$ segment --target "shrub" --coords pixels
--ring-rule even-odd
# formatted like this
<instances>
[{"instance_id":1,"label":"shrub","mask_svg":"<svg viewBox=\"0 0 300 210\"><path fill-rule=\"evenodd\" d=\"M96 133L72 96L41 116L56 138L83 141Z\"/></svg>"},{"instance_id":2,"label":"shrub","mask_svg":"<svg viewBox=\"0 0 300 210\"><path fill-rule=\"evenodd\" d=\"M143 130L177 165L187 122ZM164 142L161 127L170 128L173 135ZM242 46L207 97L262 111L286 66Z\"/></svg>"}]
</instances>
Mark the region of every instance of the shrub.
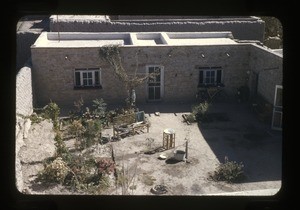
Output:
<instances>
[{"instance_id":1,"label":"shrub","mask_svg":"<svg viewBox=\"0 0 300 210\"><path fill-rule=\"evenodd\" d=\"M62 184L64 181L69 172L69 169L66 163L66 162L63 161L61 157L58 157L51 163L47 165L46 166L42 172L38 175L39 179L44 181L60 183Z\"/></svg>"},{"instance_id":2,"label":"shrub","mask_svg":"<svg viewBox=\"0 0 300 210\"><path fill-rule=\"evenodd\" d=\"M209 106L208 102L204 101L206 102L199 103L198 105L192 107L192 113L197 117L202 117L206 115L208 111Z\"/></svg>"},{"instance_id":3,"label":"shrub","mask_svg":"<svg viewBox=\"0 0 300 210\"><path fill-rule=\"evenodd\" d=\"M98 174L101 176L105 174L108 174L113 173L115 168L115 164L114 164L113 160L112 160L108 158L103 158L101 159L96 163L98 171Z\"/></svg>"},{"instance_id":4,"label":"shrub","mask_svg":"<svg viewBox=\"0 0 300 210\"><path fill-rule=\"evenodd\" d=\"M97 117L103 118L105 117L107 105L102 98L101 99L97 99L93 100L93 108L94 106L93 114L99 116Z\"/></svg>"},{"instance_id":5,"label":"shrub","mask_svg":"<svg viewBox=\"0 0 300 210\"><path fill-rule=\"evenodd\" d=\"M208 175L210 178L215 181L226 181L230 183L240 181L243 177L244 179L244 174L243 169L244 165L242 163L238 163L235 161L229 161L227 157L225 157L225 163L221 163L213 173Z\"/></svg>"},{"instance_id":6,"label":"shrub","mask_svg":"<svg viewBox=\"0 0 300 210\"><path fill-rule=\"evenodd\" d=\"M74 110L77 115L82 115L83 111L84 100L82 98L78 99L80 100L74 101L74 104L75 110Z\"/></svg>"},{"instance_id":7,"label":"shrub","mask_svg":"<svg viewBox=\"0 0 300 210\"><path fill-rule=\"evenodd\" d=\"M187 120L187 121L191 123L196 121L196 118L194 114L192 114L194 113L190 114L186 116Z\"/></svg>"},{"instance_id":8,"label":"shrub","mask_svg":"<svg viewBox=\"0 0 300 210\"><path fill-rule=\"evenodd\" d=\"M59 127L59 122L58 118L60 113L60 109L56 103L52 102L50 102L44 109L44 118L49 119L51 119L53 122L54 129L58 129Z\"/></svg>"},{"instance_id":9,"label":"shrub","mask_svg":"<svg viewBox=\"0 0 300 210\"><path fill-rule=\"evenodd\" d=\"M85 129L80 120L74 120L68 128L68 133L71 135L75 136L76 138L81 136L84 133Z\"/></svg>"},{"instance_id":10,"label":"shrub","mask_svg":"<svg viewBox=\"0 0 300 210\"><path fill-rule=\"evenodd\" d=\"M97 120L88 120L90 121L86 121L85 126L85 130L83 134L83 139L85 147L89 147L95 143L96 141L95 137L100 137L102 126L101 127L101 122Z\"/></svg>"},{"instance_id":11,"label":"shrub","mask_svg":"<svg viewBox=\"0 0 300 210\"><path fill-rule=\"evenodd\" d=\"M31 122L31 124L36 124L34 123L38 124L44 119L40 116L39 116L35 113L34 113L30 115L29 118Z\"/></svg>"},{"instance_id":12,"label":"shrub","mask_svg":"<svg viewBox=\"0 0 300 210\"><path fill-rule=\"evenodd\" d=\"M57 131L59 132L56 132L56 135L54 141L55 139L56 153L56 157L61 157L65 160L67 160L69 157L69 151L66 146L64 141L63 141L61 132Z\"/></svg>"},{"instance_id":13,"label":"shrub","mask_svg":"<svg viewBox=\"0 0 300 210\"><path fill-rule=\"evenodd\" d=\"M198 105L192 107L192 113L195 117L197 121L199 121L206 120L207 116L207 114L209 107L209 103L205 101L206 102L203 102Z\"/></svg>"}]
</instances>

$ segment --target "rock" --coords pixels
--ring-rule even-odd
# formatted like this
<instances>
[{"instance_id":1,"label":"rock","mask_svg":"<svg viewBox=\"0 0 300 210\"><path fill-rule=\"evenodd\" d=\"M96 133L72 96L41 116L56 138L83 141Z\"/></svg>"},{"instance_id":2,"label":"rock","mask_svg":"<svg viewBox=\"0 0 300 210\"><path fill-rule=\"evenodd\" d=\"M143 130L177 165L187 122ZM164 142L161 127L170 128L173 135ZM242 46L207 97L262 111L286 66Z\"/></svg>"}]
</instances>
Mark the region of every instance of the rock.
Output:
<instances>
[{"instance_id":1,"label":"rock","mask_svg":"<svg viewBox=\"0 0 300 210\"><path fill-rule=\"evenodd\" d=\"M27 139L29 130L31 126L31 120L30 119L26 119L24 123L24 127L23 138L26 139Z\"/></svg>"},{"instance_id":2,"label":"rock","mask_svg":"<svg viewBox=\"0 0 300 210\"><path fill-rule=\"evenodd\" d=\"M22 192L24 188L23 177L22 170L22 166L19 160L16 160L15 166L16 174L16 186L19 191Z\"/></svg>"},{"instance_id":3,"label":"rock","mask_svg":"<svg viewBox=\"0 0 300 210\"><path fill-rule=\"evenodd\" d=\"M52 123L49 122L45 120L39 124L35 124L31 126L28 132L27 137L24 141L25 145L21 148L19 154L18 153L18 158L24 163L40 162L47 158L51 157L55 154L55 150L56 148L54 144L55 143L54 139L55 135L55 133L52 128L53 127Z\"/></svg>"}]
</instances>

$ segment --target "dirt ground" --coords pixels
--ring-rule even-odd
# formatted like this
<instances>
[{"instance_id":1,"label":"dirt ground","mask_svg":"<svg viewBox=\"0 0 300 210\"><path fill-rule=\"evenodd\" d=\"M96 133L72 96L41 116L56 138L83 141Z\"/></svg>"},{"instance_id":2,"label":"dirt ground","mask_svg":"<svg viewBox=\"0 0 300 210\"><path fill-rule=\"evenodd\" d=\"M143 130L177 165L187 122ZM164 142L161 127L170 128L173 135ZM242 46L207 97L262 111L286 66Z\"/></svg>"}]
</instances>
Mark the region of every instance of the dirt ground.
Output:
<instances>
[{"instance_id":1,"label":"dirt ground","mask_svg":"<svg viewBox=\"0 0 300 210\"><path fill-rule=\"evenodd\" d=\"M215 104L211 107L210 112L224 115L228 117L225 121L215 121L208 123L204 123L199 126L196 123L189 125L183 122L182 114L190 112L190 104L172 105L148 105L142 108L146 113L151 125L149 133L145 133L125 138L113 145L117 163L122 164L131 169L131 178L135 172L135 181L136 189L129 193L136 195L151 195L150 189L155 185L163 185L167 186L169 191L166 195L195 195L216 194L226 192L272 189L280 189L281 183L281 133L272 131L269 124L265 124L258 121L245 104L227 104ZM208 180L208 173L214 171L216 167L220 162L224 162L225 155L231 160L243 163L246 177L244 182L237 184L229 184L222 182L214 182ZM154 138L154 147L162 146L163 142L163 129L172 127L175 131L175 148L159 153L148 155L141 152L147 149L147 138ZM188 163L184 162L170 163L157 157L163 152L168 157L172 157L175 149L185 150L185 143L187 138L188 140ZM160 112L160 116L155 116L153 112ZM153 179L153 185L150 185L149 179Z\"/></svg>"},{"instance_id":2,"label":"dirt ground","mask_svg":"<svg viewBox=\"0 0 300 210\"><path fill-rule=\"evenodd\" d=\"M137 195L153 195L150 190L156 185L162 185L166 186L168 191L165 195L202 195L244 191L252 191L255 196L255 190L260 190L271 189L276 191L280 189L281 185L281 181L282 137L281 132L271 130L269 124L259 122L246 104L226 103L216 103L210 107L210 112L227 117L206 123L188 125L183 121L182 114L191 112L191 104L148 104L139 106L139 109L144 111L151 124L148 134L146 130L136 135L124 138L121 141L111 142L101 146L97 145L98 149L104 148L112 146L116 163L118 169L125 169L126 175L130 182L126 190L126 194ZM231 160L243 163L246 178L243 182L236 184L230 184L223 182L216 182L208 180L208 173L213 172L220 162L224 162L225 155ZM163 130L167 128L171 128L175 130L175 148L153 154L143 154L148 149L147 142L147 138L154 138L152 148L162 146L163 142ZM174 162L159 159L159 155L163 153L168 157L173 157L175 149L185 150L186 140L188 140L188 161ZM69 194L59 187L53 187L37 192L29 186L31 193L45 193L49 194L56 193L60 191L64 194ZM121 187L112 187L106 194L123 194ZM102 134L107 134L112 136L112 129L105 129ZM154 115L154 112L160 112L159 116Z\"/></svg>"}]
</instances>

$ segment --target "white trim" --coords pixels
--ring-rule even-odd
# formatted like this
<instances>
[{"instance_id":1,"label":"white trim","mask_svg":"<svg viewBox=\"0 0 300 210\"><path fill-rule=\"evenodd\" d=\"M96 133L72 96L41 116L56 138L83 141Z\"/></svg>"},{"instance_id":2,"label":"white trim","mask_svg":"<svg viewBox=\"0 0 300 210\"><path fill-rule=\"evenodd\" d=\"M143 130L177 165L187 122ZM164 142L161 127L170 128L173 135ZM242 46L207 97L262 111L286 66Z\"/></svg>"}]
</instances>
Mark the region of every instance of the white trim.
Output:
<instances>
[{"instance_id":1,"label":"white trim","mask_svg":"<svg viewBox=\"0 0 300 210\"><path fill-rule=\"evenodd\" d=\"M199 69L199 77L198 77L199 79L198 80L200 80L200 71L203 71L203 80L201 84L200 81L199 82L199 84L209 85L213 85L217 84L217 71L220 70L221 70L221 78L220 83L224 82L223 81L223 69L222 67L218 68L210 67L206 67L208 68ZM215 73L214 78L214 82L212 83L206 83L206 72L208 72L208 71L212 72L213 70Z\"/></svg>"},{"instance_id":2,"label":"white trim","mask_svg":"<svg viewBox=\"0 0 300 210\"><path fill-rule=\"evenodd\" d=\"M74 71L74 86L77 87L88 87L99 86L95 84L95 72L98 72L99 76L99 84L101 87L102 83L102 79L101 70L100 68L76 68ZM92 85L89 85L87 81L87 85L84 85L83 79L83 73L92 73L92 78L89 78L87 74L87 76L86 80L92 79ZM80 76L80 86L76 85L76 72L79 72Z\"/></svg>"},{"instance_id":3,"label":"white trim","mask_svg":"<svg viewBox=\"0 0 300 210\"><path fill-rule=\"evenodd\" d=\"M277 90L279 89L283 89L283 86L281 85L276 85L275 88L275 92L273 106L273 110L272 121L271 128L274 130L282 130L282 120L283 112L281 111L277 111L276 108L280 109L284 108L282 106L278 106L276 105L277 95ZM280 121L280 127L278 127L274 126L275 115L276 113L278 114L279 112L281 120Z\"/></svg>"}]
</instances>

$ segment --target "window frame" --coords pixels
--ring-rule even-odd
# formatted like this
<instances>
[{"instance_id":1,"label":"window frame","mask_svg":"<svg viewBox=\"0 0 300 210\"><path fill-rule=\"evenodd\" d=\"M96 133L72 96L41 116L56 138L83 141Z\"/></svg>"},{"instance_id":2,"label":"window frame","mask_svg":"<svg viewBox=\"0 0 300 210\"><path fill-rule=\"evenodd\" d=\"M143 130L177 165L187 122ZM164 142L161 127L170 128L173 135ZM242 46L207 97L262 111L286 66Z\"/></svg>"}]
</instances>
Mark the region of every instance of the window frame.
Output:
<instances>
[{"instance_id":1,"label":"window frame","mask_svg":"<svg viewBox=\"0 0 300 210\"><path fill-rule=\"evenodd\" d=\"M151 102L158 101L162 101L164 96L164 66L162 65L152 64L154 65L148 64L150 65L146 65L146 74L149 76L151 74L149 70L152 68L153 68L154 72L158 69L160 70L160 76L159 74L160 79L158 82L157 78L156 76L152 82L150 78L148 78L146 88L147 101ZM158 86L160 90L159 93L159 99L149 99L149 88L154 88L154 89L158 88Z\"/></svg>"},{"instance_id":2,"label":"window frame","mask_svg":"<svg viewBox=\"0 0 300 210\"><path fill-rule=\"evenodd\" d=\"M212 87L219 86L223 87L225 85L222 83L223 77L223 71L222 67L198 67L199 73L198 83L198 87ZM214 77L211 77L212 72L214 72ZM209 72L210 76L207 76L207 72ZM211 80L210 81L210 82L207 82L207 79ZM212 79L215 81L211 82ZM220 77L219 79L217 78Z\"/></svg>"},{"instance_id":3,"label":"window frame","mask_svg":"<svg viewBox=\"0 0 300 210\"><path fill-rule=\"evenodd\" d=\"M74 89L102 89L101 74L101 69L99 68L76 68L74 71ZM96 84L97 82L96 73L98 72L98 83L100 84ZM87 81L87 84L85 86L84 83L85 79ZM89 81L92 80L92 84L89 84ZM89 77L89 73L92 73L91 77ZM85 73L87 77L85 78L83 76ZM79 79L78 76L78 72L79 74ZM78 86L78 82L80 83Z\"/></svg>"}]
</instances>

